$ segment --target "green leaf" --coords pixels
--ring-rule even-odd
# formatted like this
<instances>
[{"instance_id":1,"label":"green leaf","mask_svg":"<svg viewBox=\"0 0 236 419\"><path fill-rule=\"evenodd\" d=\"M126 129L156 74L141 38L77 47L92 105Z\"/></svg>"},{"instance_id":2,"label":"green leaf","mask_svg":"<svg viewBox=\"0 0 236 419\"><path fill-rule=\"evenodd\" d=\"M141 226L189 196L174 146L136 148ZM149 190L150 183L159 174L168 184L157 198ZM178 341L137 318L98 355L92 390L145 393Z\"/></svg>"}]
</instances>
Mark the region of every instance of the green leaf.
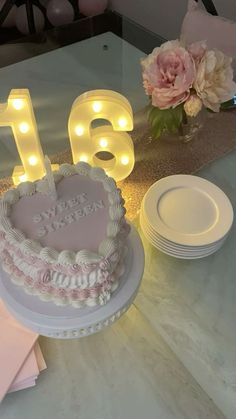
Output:
<instances>
[{"instance_id":1,"label":"green leaf","mask_svg":"<svg viewBox=\"0 0 236 419\"><path fill-rule=\"evenodd\" d=\"M152 127L152 135L157 138L165 131L174 133L178 131L183 119L184 110L183 109L183 105L180 105L175 108L173 108L162 110L156 107L151 107L148 115L148 119Z\"/></svg>"},{"instance_id":2,"label":"green leaf","mask_svg":"<svg viewBox=\"0 0 236 419\"><path fill-rule=\"evenodd\" d=\"M174 111L173 115L176 121L176 125L178 125L178 127L179 127L183 120L184 111L183 106L182 104L178 106L174 109L175 113Z\"/></svg>"},{"instance_id":3,"label":"green leaf","mask_svg":"<svg viewBox=\"0 0 236 419\"><path fill-rule=\"evenodd\" d=\"M151 129L152 135L154 138L158 138L162 133L165 127L164 128L163 120L157 120L156 118L155 123L153 123Z\"/></svg>"},{"instance_id":4,"label":"green leaf","mask_svg":"<svg viewBox=\"0 0 236 419\"><path fill-rule=\"evenodd\" d=\"M157 119L160 118L161 113L162 111L158 108L152 107L151 112L150 110L148 118L150 123L152 124L156 118Z\"/></svg>"},{"instance_id":5,"label":"green leaf","mask_svg":"<svg viewBox=\"0 0 236 419\"><path fill-rule=\"evenodd\" d=\"M163 132L164 131L162 126L160 125L158 126L154 129L151 130L151 133L152 137L156 139L160 137Z\"/></svg>"}]
</instances>

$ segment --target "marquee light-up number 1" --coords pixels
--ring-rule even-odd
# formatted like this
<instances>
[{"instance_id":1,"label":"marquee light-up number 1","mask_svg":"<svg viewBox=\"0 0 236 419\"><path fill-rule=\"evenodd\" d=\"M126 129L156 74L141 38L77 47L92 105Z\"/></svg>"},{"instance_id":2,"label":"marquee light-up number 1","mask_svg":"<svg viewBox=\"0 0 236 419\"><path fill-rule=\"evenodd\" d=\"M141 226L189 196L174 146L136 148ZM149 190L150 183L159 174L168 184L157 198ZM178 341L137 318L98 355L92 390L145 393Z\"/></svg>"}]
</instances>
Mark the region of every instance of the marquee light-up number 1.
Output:
<instances>
[{"instance_id":1,"label":"marquee light-up number 1","mask_svg":"<svg viewBox=\"0 0 236 419\"><path fill-rule=\"evenodd\" d=\"M116 92L108 90L95 90L80 95L75 101L72 106L68 125L70 141L74 165L79 161L85 161L89 163L93 166L99 166L104 168L109 176L113 177L118 181L127 177L133 169L134 165L134 149L132 139L125 131L131 131L133 128L133 114L131 106L128 100L123 96ZM92 129L91 126L92 121L97 119L104 119L109 121L113 127L105 126ZM106 161L101 159L97 154L102 151L110 153L113 157L111 160Z\"/></svg>"},{"instance_id":2,"label":"marquee light-up number 1","mask_svg":"<svg viewBox=\"0 0 236 419\"><path fill-rule=\"evenodd\" d=\"M0 126L10 126L12 129L18 152L23 166L16 166L14 169L12 178L15 185L27 180L32 181L42 178L45 173L43 152L42 151L32 104L28 89L12 89L6 103L0 105Z\"/></svg>"}]
</instances>

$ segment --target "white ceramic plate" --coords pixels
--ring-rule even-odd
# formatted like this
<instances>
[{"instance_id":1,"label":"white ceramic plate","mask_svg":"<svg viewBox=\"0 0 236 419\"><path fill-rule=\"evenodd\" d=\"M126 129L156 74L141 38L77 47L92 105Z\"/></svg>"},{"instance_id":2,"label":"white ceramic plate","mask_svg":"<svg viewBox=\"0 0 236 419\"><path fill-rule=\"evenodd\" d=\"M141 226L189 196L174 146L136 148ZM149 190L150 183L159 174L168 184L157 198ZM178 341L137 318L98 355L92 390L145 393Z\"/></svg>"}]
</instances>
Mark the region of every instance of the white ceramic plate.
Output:
<instances>
[{"instance_id":1,"label":"white ceramic plate","mask_svg":"<svg viewBox=\"0 0 236 419\"><path fill-rule=\"evenodd\" d=\"M200 247L190 248L177 245L173 245L168 243L161 239L160 239L158 235L152 231L146 223L142 216L140 216L140 223L142 227L142 229L146 231L146 233L160 246L164 246L162 247L173 251L180 252L188 254L196 254L196 253L200 254L205 253L209 251L219 247L225 240L225 238L210 246L204 247L206 248Z\"/></svg>"},{"instance_id":2,"label":"white ceramic plate","mask_svg":"<svg viewBox=\"0 0 236 419\"><path fill-rule=\"evenodd\" d=\"M190 258L191 259L199 258L207 256L215 252L220 249L220 248L223 244L225 240L224 240L216 246L212 247L211 249L207 249L204 251L195 251L188 252L190 251L184 251L180 249L174 249L160 243L156 238L152 236L144 226L141 220L140 221L141 227L144 234L148 241L155 247L161 251L172 256L181 258L186 259Z\"/></svg>"},{"instance_id":3,"label":"white ceramic plate","mask_svg":"<svg viewBox=\"0 0 236 419\"><path fill-rule=\"evenodd\" d=\"M209 244L213 244L223 238L231 228L233 220L233 209L229 200L222 190L210 182L197 176L183 175L174 175L162 179L152 185L146 194L143 200L143 208L150 225L154 231L164 238L175 243L190 246L204 246Z\"/></svg>"},{"instance_id":4,"label":"white ceramic plate","mask_svg":"<svg viewBox=\"0 0 236 419\"><path fill-rule=\"evenodd\" d=\"M168 255L179 259L183 259L190 260L203 258L211 255L217 251L218 250L220 250L218 248L208 251L203 254L198 255L198 254L193 255L193 254L188 255L176 252L173 252L162 247L155 243L150 236L148 236L147 232L143 231L144 234L146 238L150 243L152 245L157 249L162 252ZM221 247L220 245L219 248Z\"/></svg>"},{"instance_id":5,"label":"white ceramic plate","mask_svg":"<svg viewBox=\"0 0 236 419\"><path fill-rule=\"evenodd\" d=\"M226 240L228 234L218 241L209 245L201 246L190 246L180 245L169 241L160 236L157 232L154 231L150 225L145 217L145 215L142 211L140 214L140 222L142 225L142 229L145 229L150 236L154 239L156 239L159 244L162 245L167 248L167 249L180 251L188 253L204 252L212 250Z\"/></svg>"},{"instance_id":6,"label":"white ceramic plate","mask_svg":"<svg viewBox=\"0 0 236 419\"><path fill-rule=\"evenodd\" d=\"M165 253L175 257L179 257L185 259L189 259L188 258L192 259L204 257L209 255L215 252L220 249L220 248L223 244L225 240L226 239L224 239L216 245L210 248L205 249L200 251L196 250L195 251L191 250L191 251L187 250L185 251L181 249L176 248L172 248L167 245L162 244L158 239L149 232L145 225L145 222L143 225L142 220L141 218L140 220L140 224L143 232L148 241L155 247Z\"/></svg>"},{"instance_id":7,"label":"white ceramic plate","mask_svg":"<svg viewBox=\"0 0 236 419\"><path fill-rule=\"evenodd\" d=\"M194 251L198 250L202 250L209 249L221 242L221 241L226 239L229 233L228 232L225 236L213 243L202 246L192 246L179 244L169 240L163 237L154 230L148 221L143 210L141 210L140 215L141 218L142 216L143 221L149 230L156 237L157 237L160 242L172 248L175 248L185 250L194 250Z\"/></svg>"}]
</instances>

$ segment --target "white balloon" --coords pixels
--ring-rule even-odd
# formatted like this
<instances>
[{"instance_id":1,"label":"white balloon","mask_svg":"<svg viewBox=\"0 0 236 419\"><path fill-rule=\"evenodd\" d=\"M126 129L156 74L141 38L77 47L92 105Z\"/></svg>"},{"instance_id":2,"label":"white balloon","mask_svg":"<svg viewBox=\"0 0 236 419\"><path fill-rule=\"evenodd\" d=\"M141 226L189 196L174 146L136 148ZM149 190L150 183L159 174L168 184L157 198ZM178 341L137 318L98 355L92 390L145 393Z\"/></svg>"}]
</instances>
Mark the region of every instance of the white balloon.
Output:
<instances>
[{"instance_id":1,"label":"white balloon","mask_svg":"<svg viewBox=\"0 0 236 419\"><path fill-rule=\"evenodd\" d=\"M21 5L21 6L17 8L15 22L16 22L16 26L19 31L24 34L29 34L29 25L27 17L26 7L25 5ZM44 29L45 21L43 13L41 11L37 6L33 5L33 10L34 20L36 32L40 32Z\"/></svg>"}]
</instances>

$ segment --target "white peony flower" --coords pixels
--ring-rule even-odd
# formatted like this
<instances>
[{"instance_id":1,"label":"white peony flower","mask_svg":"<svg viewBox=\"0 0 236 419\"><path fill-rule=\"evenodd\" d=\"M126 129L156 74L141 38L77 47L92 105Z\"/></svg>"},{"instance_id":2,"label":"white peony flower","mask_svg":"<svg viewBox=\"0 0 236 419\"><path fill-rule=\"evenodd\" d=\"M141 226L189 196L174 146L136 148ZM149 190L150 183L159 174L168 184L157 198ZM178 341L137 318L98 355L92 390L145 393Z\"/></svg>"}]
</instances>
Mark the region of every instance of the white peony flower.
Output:
<instances>
[{"instance_id":1,"label":"white peony flower","mask_svg":"<svg viewBox=\"0 0 236 419\"><path fill-rule=\"evenodd\" d=\"M209 50L211 51L206 51L197 68L196 78L193 85L199 97L205 106L215 112L219 112L220 108L220 104L229 100L232 99L236 91L236 85L233 81L233 70L231 65L232 59L218 50Z\"/></svg>"},{"instance_id":2,"label":"white peony flower","mask_svg":"<svg viewBox=\"0 0 236 419\"><path fill-rule=\"evenodd\" d=\"M200 98L195 94L192 94L187 100L184 104L184 109L187 115L191 117L196 117L202 108L202 102Z\"/></svg>"}]
</instances>

